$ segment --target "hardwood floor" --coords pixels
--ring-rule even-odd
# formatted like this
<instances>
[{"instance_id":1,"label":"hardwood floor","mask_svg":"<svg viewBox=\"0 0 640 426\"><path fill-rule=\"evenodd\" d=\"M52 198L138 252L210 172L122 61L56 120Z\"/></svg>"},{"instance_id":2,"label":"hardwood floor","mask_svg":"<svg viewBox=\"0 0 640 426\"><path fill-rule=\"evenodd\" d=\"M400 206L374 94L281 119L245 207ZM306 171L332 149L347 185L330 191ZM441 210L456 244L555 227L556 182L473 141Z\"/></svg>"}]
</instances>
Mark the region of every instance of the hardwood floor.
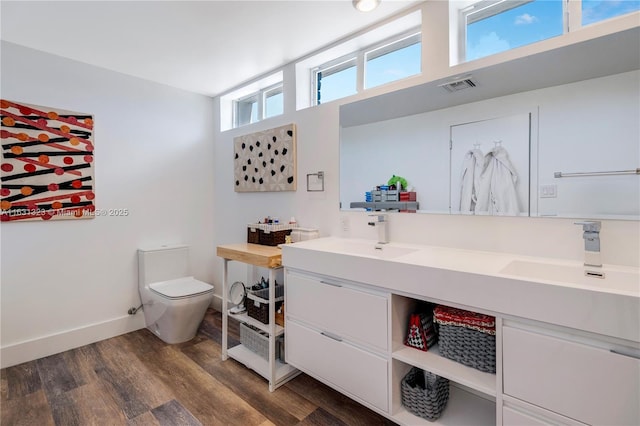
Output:
<instances>
[{"instance_id":1,"label":"hardwood floor","mask_svg":"<svg viewBox=\"0 0 640 426\"><path fill-rule=\"evenodd\" d=\"M167 345L146 329L140 330L79 348L1 370L0 424L4 426L23 425L43 426L50 425L70 426L75 425L246 425L394 425L390 421L306 375L302 374L273 392L269 392L266 380L234 360L221 361L221 313L209 309L195 339L182 344ZM229 346L239 344L238 322L230 321Z\"/></svg>"}]
</instances>

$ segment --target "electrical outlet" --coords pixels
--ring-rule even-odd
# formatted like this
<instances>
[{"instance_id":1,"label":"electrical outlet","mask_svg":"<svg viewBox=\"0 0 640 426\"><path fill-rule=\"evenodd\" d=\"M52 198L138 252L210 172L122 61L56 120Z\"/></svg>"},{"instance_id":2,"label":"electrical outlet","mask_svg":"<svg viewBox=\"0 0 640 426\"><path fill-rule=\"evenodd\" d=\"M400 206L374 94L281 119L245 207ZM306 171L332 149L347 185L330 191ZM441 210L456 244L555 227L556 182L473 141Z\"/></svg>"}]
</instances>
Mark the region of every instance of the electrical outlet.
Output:
<instances>
[{"instance_id":1,"label":"electrical outlet","mask_svg":"<svg viewBox=\"0 0 640 426\"><path fill-rule=\"evenodd\" d=\"M343 232L349 232L350 229L349 218L348 216L342 216L340 220L341 224L341 228Z\"/></svg>"},{"instance_id":2,"label":"electrical outlet","mask_svg":"<svg viewBox=\"0 0 640 426\"><path fill-rule=\"evenodd\" d=\"M540 198L556 198L557 196L557 185L553 184L549 185L541 185L540 190Z\"/></svg>"}]
</instances>

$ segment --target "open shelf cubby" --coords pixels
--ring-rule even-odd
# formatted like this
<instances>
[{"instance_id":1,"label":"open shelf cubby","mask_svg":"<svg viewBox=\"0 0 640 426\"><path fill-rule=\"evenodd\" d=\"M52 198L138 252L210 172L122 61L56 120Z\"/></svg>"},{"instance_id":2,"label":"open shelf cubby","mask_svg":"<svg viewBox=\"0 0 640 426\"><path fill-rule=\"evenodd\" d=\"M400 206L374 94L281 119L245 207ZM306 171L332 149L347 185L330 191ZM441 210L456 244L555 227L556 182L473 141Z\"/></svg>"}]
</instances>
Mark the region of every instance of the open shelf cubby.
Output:
<instances>
[{"instance_id":1,"label":"open shelf cubby","mask_svg":"<svg viewBox=\"0 0 640 426\"><path fill-rule=\"evenodd\" d=\"M391 385L392 401L392 417L403 424L457 425L461 424L496 425L496 407L497 383L496 374L486 373L444 357L440 353L438 344L425 351L406 346L404 342L408 331L409 319L412 313L421 312L430 307L428 302L398 295L393 295L391 328L392 336L392 381ZM402 406L401 381L413 366L433 373L450 380L450 394L448 403L441 417L436 422L431 422L414 415Z\"/></svg>"}]
</instances>

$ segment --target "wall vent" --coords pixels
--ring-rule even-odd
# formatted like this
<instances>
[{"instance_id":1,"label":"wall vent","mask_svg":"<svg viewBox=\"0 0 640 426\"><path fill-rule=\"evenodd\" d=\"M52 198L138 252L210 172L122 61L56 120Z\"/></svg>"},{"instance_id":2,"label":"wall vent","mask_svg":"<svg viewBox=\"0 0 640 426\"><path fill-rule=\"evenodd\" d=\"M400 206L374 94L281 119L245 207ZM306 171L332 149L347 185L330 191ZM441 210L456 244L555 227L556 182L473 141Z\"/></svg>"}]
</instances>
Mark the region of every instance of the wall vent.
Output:
<instances>
[{"instance_id":1,"label":"wall vent","mask_svg":"<svg viewBox=\"0 0 640 426\"><path fill-rule=\"evenodd\" d=\"M476 83L471 76L468 76L463 78L452 81L439 85L439 87L443 87L445 89L449 92L455 92L469 88L477 87Z\"/></svg>"}]
</instances>

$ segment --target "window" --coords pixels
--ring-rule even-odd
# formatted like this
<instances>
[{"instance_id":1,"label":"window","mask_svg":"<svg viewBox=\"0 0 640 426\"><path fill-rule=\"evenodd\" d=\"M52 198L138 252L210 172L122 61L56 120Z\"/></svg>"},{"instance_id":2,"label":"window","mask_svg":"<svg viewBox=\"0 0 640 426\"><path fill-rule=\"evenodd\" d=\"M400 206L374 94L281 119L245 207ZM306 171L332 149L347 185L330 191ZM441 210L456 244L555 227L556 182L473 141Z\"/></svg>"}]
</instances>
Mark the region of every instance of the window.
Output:
<instances>
[{"instance_id":1,"label":"window","mask_svg":"<svg viewBox=\"0 0 640 426\"><path fill-rule=\"evenodd\" d=\"M261 120L283 114L284 107L283 84L283 71L281 70L268 75L258 78L251 82L220 96L220 129L223 131L258 122Z\"/></svg>"},{"instance_id":2,"label":"window","mask_svg":"<svg viewBox=\"0 0 640 426\"><path fill-rule=\"evenodd\" d=\"M312 72L312 89L314 93L313 100L316 105L355 94L365 89L396 81L409 76L421 73L421 33L413 31L395 37L316 67Z\"/></svg>"},{"instance_id":3,"label":"window","mask_svg":"<svg viewBox=\"0 0 640 426\"><path fill-rule=\"evenodd\" d=\"M460 50L462 62L484 57L543 40L564 34L564 16L562 0L521 0L505 1L486 0L476 3L461 11L461 23L464 35L461 39L464 44Z\"/></svg>"},{"instance_id":4,"label":"window","mask_svg":"<svg viewBox=\"0 0 640 426\"><path fill-rule=\"evenodd\" d=\"M419 74L421 70L421 43L420 34L418 33L397 41L369 51L365 55L366 60L365 67L365 88L370 88L394 81L413 75Z\"/></svg>"},{"instance_id":5,"label":"window","mask_svg":"<svg viewBox=\"0 0 640 426\"><path fill-rule=\"evenodd\" d=\"M584 26L605 20L611 18L638 11L640 10L640 0L619 0L615 1L611 0L582 0L581 9L581 24Z\"/></svg>"},{"instance_id":6,"label":"window","mask_svg":"<svg viewBox=\"0 0 640 426\"><path fill-rule=\"evenodd\" d=\"M576 31L581 27L640 10L640 0L482 0L474 2L465 2L468 6L454 12L458 14L458 22L457 45L453 50L452 57L457 59L458 63L481 58L501 52L562 35L570 31ZM450 7L455 7L453 1Z\"/></svg>"},{"instance_id":7,"label":"window","mask_svg":"<svg viewBox=\"0 0 640 426\"><path fill-rule=\"evenodd\" d=\"M283 114L283 105L284 101L282 84L279 86L266 91L265 92L265 98L264 117L267 118Z\"/></svg>"},{"instance_id":8,"label":"window","mask_svg":"<svg viewBox=\"0 0 640 426\"><path fill-rule=\"evenodd\" d=\"M316 52L296 62L295 67L295 108L299 110L360 93L365 90L421 73L422 57L421 46L422 8L414 8L403 13L393 19L366 29L327 48Z\"/></svg>"},{"instance_id":9,"label":"window","mask_svg":"<svg viewBox=\"0 0 640 426\"><path fill-rule=\"evenodd\" d=\"M248 124L258 122L258 96L259 95L255 94L245 98L240 99L235 102L235 107L236 127Z\"/></svg>"},{"instance_id":10,"label":"window","mask_svg":"<svg viewBox=\"0 0 640 426\"><path fill-rule=\"evenodd\" d=\"M283 114L283 89L282 82L274 85L250 94L234 101L234 127L238 127L257 122L263 119Z\"/></svg>"},{"instance_id":11,"label":"window","mask_svg":"<svg viewBox=\"0 0 640 426\"><path fill-rule=\"evenodd\" d=\"M357 72L356 56L351 54L351 57L336 64L329 63L322 66L315 70L314 77L316 91L316 104L319 104L348 96L357 93Z\"/></svg>"}]
</instances>

